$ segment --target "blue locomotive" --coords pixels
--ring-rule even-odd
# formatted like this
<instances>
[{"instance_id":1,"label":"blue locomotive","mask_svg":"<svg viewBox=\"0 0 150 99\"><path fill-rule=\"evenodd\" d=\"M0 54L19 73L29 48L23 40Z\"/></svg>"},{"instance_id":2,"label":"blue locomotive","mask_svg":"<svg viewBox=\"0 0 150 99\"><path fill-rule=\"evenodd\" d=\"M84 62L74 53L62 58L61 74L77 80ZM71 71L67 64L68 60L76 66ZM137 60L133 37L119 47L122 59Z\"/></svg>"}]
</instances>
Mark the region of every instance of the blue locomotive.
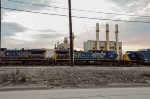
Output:
<instances>
[{"instance_id":1,"label":"blue locomotive","mask_svg":"<svg viewBox=\"0 0 150 99\"><path fill-rule=\"evenodd\" d=\"M92 50L90 51L74 51L74 64L77 65L92 65L90 64L98 65L100 64L104 65L102 64L108 65L119 64L119 61L117 60L118 54L114 51L102 51ZM69 50L55 50L54 55L54 61L56 65L65 65L63 64L68 65L69 63Z\"/></svg>"},{"instance_id":2,"label":"blue locomotive","mask_svg":"<svg viewBox=\"0 0 150 99\"><path fill-rule=\"evenodd\" d=\"M125 55L124 53L122 59L118 59L118 54L114 51L101 51L95 50L91 50L89 51L74 51L74 64L77 65L98 65L107 66L105 65L112 66L138 66L148 64L150 64L150 50L142 51L127 51ZM69 63L69 50L55 50L54 57L54 61L55 65L68 65Z\"/></svg>"},{"instance_id":3,"label":"blue locomotive","mask_svg":"<svg viewBox=\"0 0 150 99\"><path fill-rule=\"evenodd\" d=\"M90 64L95 65L111 65L116 64L117 66L118 62L117 59L116 61L118 54L114 51L75 51L74 54L74 63L77 65L92 65Z\"/></svg>"},{"instance_id":4,"label":"blue locomotive","mask_svg":"<svg viewBox=\"0 0 150 99\"><path fill-rule=\"evenodd\" d=\"M114 51L75 51L74 54L74 59L114 59L115 60L117 58L118 54Z\"/></svg>"},{"instance_id":5,"label":"blue locomotive","mask_svg":"<svg viewBox=\"0 0 150 99\"><path fill-rule=\"evenodd\" d=\"M143 65L148 64L149 66L150 62L150 49L148 49L146 50L132 51L127 51L126 54L123 55L123 60L128 62L132 62L140 64L145 64Z\"/></svg>"},{"instance_id":6,"label":"blue locomotive","mask_svg":"<svg viewBox=\"0 0 150 99\"><path fill-rule=\"evenodd\" d=\"M40 65L40 64L43 65L45 63L46 59L46 50L44 49L22 49L24 48L20 49L10 49L2 48L0 49L1 51L1 55L0 59L1 57L0 65L7 65L7 66L11 65L9 66L14 65L37 65L35 64Z\"/></svg>"}]
</instances>

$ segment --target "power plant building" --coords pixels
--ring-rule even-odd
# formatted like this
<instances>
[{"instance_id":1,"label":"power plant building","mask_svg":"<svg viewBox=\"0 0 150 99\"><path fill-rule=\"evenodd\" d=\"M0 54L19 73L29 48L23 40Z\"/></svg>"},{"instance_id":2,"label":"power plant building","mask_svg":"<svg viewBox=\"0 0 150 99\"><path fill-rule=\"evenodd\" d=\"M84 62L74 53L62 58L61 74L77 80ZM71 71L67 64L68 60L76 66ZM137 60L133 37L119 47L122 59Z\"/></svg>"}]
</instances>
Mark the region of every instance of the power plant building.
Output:
<instances>
[{"instance_id":1,"label":"power plant building","mask_svg":"<svg viewBox=\"0 0 150 99\"><path fill-rule=\"evenodd\" d=\"M57 47L55 44L55 49L60 50L66 50L70 48L68 41L68 38L66 36L64 39L64 42L59 44L59 42L57 42Z\"/></svg>"},{"instance_id":2,"label":"power plant building","mask_svg":"<svg viewBox=\"0 0 150 99\"><path fill-rule=\"evenodd\" d=\"M97 50L97 41L93 40L89 40L85 42L84 43L84 50L88 51L89 50ZM108 50L107 49L107 45L106 47L107 43L106 41L99 41L99 50L104 51ZM116 51L116 41L109 41L109 51ZM119 52L121 55L122 51L122 42L118 42Z\"/></svg>"},{"instance_id":3,"label":"power plant building","mask_svg":"<svg viewBox=\"0 0 150 99\"><path fill-rule=\"evenodd\" d=\"M89 50L93 50L108 51L115 51L119 56L119 58L122 58L122 42L118 42L118 37L119 39L118 35L119 31L118 30L118 24L115 25L115 34L114 32L115 36L115 40L113 41L109 41L109 26L110 25L106 24L106 41L101 41L99 40L99 36L100 28L99 30L99 25L97 22L96 27L96 40L89 40L85 42L84 43L84 50L88 51Z\"/></svg>"},{"instance_id":4,"label":"power plant building","mask_svg":"<svg viewBox=\"0 0 150 99\"><path fill-rule=\"evenodd\" d=\"M70 47L69 40L68 42L68 37L64 37L64 42L59 44L59 42L57 42L57 47L55 43L55 49L60 50L68 50ZM75 39L74 32L72 37L73 41L73 48L74 46L74 37Z\"/></svg>"}]
</instances>

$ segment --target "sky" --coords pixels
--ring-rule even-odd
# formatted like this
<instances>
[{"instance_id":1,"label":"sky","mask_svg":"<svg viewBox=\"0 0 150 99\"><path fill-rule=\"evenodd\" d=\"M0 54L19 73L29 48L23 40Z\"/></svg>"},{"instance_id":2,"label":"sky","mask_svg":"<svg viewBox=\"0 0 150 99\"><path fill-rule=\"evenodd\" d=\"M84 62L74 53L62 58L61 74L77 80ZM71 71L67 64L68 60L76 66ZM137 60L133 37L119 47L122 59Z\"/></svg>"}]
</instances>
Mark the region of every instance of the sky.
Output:
<instances>
[{"instance_id":1,"label":"sky","mask_svg":"<svg viewBox=\"0 0 150 99\"><path fill-rule=\"evenodd\" d=\"M58 42L63 42L64 37L69 37L69 26L68 17L57 16L42 14L37 14L33 13L8 10L0 9L2 10L1 15L2 18L1 23L2 43L2 47L7 48L44 48L53 49L55 44ZM95 29L96 23L100 23L100 40L105 40L106 23L109 24L110 36L110 40L115 41L115 24L119 24L119 41L123 43L123 51L132 50L136 50L146 48L150 48L150 23L139 23L119 22L109 21L78 18L72 18L73 27L73 31L75 35L75 49L83 49L83 42L89 40L96 40ZM150 16L150 0L72 0L72 9L86 10L91 11L110 13L126 14L130 15ZM45 6L55 6L64 8L68 8L68 0L15 0L18 1L35 4L46 5L44 6L39 6L33 5L14 2L7 0L1 0L2 7L18 9L30 11L34 11L43 13L58 14L63 14L68 15L68 10L56 8L48 7ZM72 11L72 16L91 17L103 19L119 20L136 21L143 21L150 22L150 17L128 16L124 15L108 14L98 13L86 12L76 11Z\"/></svg>"}]
</instances>

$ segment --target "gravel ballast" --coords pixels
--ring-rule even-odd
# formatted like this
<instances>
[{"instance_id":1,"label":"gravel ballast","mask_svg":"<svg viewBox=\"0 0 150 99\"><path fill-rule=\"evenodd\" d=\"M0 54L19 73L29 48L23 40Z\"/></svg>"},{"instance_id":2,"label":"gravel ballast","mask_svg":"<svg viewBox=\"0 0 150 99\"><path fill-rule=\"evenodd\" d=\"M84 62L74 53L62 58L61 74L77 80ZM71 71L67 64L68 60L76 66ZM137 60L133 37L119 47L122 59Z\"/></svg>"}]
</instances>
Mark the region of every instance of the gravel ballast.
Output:
<instances>
[{"instance_id":1,"label":"gravel ballast","mask_svg":"<svg viewBox=\"0 0 150 99\"><path fill-rule=\"evenodd\" d=\"M17 88L22 86L27 87L25 86L32 87L36 87L55 88L80 88L99 87L113 85L145 85L150 85L150 67L76 67L63 67L59 66L59 67L14 67L1 67L0 70L0 88L11 87L17 87Z\"/></svg>"}]
</instances>

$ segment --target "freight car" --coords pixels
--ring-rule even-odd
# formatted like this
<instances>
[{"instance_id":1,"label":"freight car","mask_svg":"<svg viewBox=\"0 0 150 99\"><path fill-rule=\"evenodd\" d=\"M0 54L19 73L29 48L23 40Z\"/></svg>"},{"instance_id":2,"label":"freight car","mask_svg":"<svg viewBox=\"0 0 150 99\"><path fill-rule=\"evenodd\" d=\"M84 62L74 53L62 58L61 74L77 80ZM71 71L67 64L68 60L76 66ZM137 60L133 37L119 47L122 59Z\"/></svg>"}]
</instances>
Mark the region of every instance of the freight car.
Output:
<instances>
[{"instance_id":1,"label":"freight car","mask_svg":"<svg viewBox=\"0 0 150 99\"><path fill-rule=\"evenodd\" d=\"M3 48L1 50L1 65L5 65L9 66L16 65L14 66L21 65L40 65L45 64L46 58L46 50L42 49L26 49L28 50L23 49L19 50L20 49L11 49L13 50L9 49Z\"/></svg>"}]
</instances>

